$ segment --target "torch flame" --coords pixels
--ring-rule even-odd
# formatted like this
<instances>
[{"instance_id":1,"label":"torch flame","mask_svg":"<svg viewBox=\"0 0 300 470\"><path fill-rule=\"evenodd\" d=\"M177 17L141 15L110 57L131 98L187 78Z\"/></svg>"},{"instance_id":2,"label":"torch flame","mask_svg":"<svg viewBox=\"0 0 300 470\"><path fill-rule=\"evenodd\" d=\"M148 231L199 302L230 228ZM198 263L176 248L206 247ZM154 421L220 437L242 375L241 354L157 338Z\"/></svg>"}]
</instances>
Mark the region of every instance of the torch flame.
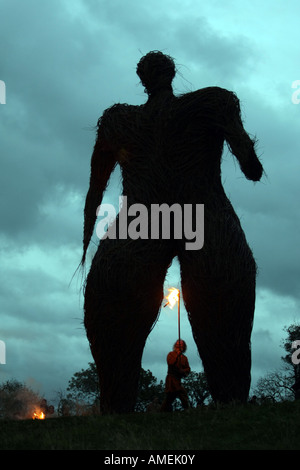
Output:
<instances>
[{"instance_id":1,"label":"torch flame","mask_svg":"<svg viewBox=\"0 0 300 470\"><path fill-rule=\"evenodd\" d=\"M171 307L169 308L173 308L177 301L178 303L179 299L179 290L173 287L169 289L168 289L170 293L166 298L168 301L164 306L164 307L168 305Z\"/></svg>"}]
</instances>

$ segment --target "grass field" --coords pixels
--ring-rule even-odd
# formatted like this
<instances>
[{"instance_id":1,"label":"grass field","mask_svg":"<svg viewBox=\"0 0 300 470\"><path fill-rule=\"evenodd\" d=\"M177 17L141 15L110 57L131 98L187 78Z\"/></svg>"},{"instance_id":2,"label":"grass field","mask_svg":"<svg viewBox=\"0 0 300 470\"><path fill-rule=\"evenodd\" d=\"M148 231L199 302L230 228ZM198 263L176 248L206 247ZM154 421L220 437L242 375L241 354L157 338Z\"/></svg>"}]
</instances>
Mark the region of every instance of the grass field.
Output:
<instances>
[{"instance_id":1,"label":"grass field","mask_svg":"<svg viewBox=\"0 0 300 470\"><path fill-rule=\"evenodd\" d=\"M7 450L165 450L180 451L197 450L300 450L300 401L282 403L257 406L252 405L232 407L193 409L184 412L164 413L136 413L123 415L52 418L41 420L0 421L0 450Z\"/></svg>"}]
</instances>

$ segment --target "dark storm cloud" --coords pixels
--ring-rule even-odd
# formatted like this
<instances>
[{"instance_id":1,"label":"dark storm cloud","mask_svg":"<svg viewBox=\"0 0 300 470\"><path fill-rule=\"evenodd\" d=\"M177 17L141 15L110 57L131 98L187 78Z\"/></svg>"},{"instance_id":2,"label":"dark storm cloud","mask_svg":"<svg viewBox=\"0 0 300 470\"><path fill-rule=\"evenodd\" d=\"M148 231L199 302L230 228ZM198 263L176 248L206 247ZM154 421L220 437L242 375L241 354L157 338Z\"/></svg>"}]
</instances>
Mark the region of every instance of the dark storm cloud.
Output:
<instances>
[{"instance_id":1,"label":"dark storm cloud","mask_svg":"<svg viewBox=\"0 0 300 470\"><path fill-rule=\"evenodd\" d=\"M99 79L102 62L98 47L92 39L92 34L84 24L79 21L72 22L62 7L62 2L18 2L19 12L15 16L14 2L6 2L4 15L7 27L4 46L9 53L3 57L3 65L8 92L8 101L2 116L2 157L1 188L6 197L1 199L2 219L2 230L6 230L11 235L31 227L35 227L40 218L39 206L56 192L57 183L64 184L66 191L85 188L88 180L89 160L95 136L93 128L101 108L101 94L97 97L89 91L94 84L95 92L100 90L95 81ZM98 69L98 77L94 72ZM32 15L33 10L37 16Z\"/></svg>"}]
</instances>

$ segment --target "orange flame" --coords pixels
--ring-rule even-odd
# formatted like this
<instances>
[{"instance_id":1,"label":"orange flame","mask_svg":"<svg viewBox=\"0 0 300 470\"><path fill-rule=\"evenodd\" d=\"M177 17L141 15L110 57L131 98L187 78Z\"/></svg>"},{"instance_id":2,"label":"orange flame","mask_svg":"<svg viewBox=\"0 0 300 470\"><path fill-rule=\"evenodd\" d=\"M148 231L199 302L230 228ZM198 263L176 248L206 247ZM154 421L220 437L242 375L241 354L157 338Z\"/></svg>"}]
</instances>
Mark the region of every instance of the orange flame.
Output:
<instances>
[{"instance_id":1,"label":"orange flame","mask_svg":"<svg viewBox=\"0 0 300 470\"><path fill-rule=\"evenodd\" d=\"M41 411L37 411L33 413L32 419L38 419L42 420L45 419L45 414Z\"/></svg>"},{"instance_id":2,"label":"orange flame","mask_svg":"<svg viewBox=\"0 0 300 470\"><path fill-rule=\"evenodd\" d=\"M168 289L170 293L166 298L168 301L164 306L164 307L168 305L171 307L169 308L173 308L177 301L178 303L179 299L179 290L173 287L169 289Z\"/></svg>"}]
</instances>

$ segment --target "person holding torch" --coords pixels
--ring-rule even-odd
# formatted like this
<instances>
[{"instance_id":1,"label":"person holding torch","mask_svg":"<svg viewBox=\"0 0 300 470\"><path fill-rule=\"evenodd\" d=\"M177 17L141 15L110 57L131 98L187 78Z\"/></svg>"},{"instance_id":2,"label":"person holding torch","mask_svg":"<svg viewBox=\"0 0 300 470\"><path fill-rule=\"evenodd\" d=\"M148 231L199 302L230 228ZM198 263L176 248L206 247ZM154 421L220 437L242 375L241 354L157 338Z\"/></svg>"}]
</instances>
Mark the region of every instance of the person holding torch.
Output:
<instances>
[{"instance_id":1,"label":"person holding torch","mask_svg":"<svg viewBox=\"0 0 300 470\"><path fill-rule=\"evenodd\" d=\"M167 356L168 371L166 379L165 388L166 396L161 408L161 411L171 412L173 403L176 398L179 398L184 409L189 408L189 402L187 393L181 382L181 378L186 377L190 372L190 368L188 358L183 354L187 348L185 341L178 339L175 343L172 351Z\"/></svg>"}]
</instances>

